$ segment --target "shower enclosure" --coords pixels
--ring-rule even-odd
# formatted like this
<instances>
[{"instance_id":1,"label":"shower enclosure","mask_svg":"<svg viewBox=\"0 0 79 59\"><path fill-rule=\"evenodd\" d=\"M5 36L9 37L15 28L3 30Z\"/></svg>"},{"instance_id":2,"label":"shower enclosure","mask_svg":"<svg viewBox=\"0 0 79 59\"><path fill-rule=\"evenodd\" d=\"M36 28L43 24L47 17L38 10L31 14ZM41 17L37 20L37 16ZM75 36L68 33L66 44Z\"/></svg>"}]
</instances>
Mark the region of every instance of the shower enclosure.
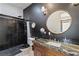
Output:
<instances>
[{"instance_id":1,"label":"shower enclosure","mask_svg":"<svg viewBox=\"0 0 79 59\"><path fill-rule=\"evenodd\" d=\"M24 37L24 23L23 19L11 17L2 15L0 15L0 50L6 49L20 44L23 44L25 40Z\"/></svg>"}]
</instances>

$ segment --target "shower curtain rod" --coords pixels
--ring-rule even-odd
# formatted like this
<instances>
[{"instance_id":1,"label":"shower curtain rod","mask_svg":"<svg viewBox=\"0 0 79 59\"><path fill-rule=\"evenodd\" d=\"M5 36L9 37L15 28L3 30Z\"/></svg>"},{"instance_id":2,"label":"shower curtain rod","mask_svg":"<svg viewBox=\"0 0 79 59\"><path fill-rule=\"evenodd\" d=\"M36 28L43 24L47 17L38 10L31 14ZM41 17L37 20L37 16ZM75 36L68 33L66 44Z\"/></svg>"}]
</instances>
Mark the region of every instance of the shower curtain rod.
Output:
<instances>
[{"instance_id":1,"label":"shower curtain rod","mask_svg":"<svg viewBox=\"0 0 79 59\"><path fill-rule=\"evenodd\" d=\"M23 19L16 17L6 15L0 14L1 19L2 18L9 19L19 20L23 21L25 19Z\"/></svg>"}]
</instances>

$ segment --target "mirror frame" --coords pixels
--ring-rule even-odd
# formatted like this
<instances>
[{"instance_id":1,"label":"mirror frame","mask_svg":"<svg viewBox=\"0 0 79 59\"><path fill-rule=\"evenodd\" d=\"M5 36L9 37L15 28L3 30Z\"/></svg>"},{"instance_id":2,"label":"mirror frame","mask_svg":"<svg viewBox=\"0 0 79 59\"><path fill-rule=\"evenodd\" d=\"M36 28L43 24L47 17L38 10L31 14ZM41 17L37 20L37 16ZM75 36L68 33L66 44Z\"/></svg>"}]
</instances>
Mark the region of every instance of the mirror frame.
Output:
<instances>
[{"instance_id":1,"label":"mirror frame","mask_svg":"<svg viewBox=\"0 0 79 59\"><path fill-rule=\"evenodd\" d=\"M50 15L51 15L55 12L58 11L62 11L66 12L71 16L68 11L64 10L57 10L53 12L48 16L48 17L46 21L46 27L48 31L54 34L62 34L66 32L71 28L72 24L72 16L71 18L71 22L70 26L66 31L59 33L55 33L49 30L47 26L47 21Z\"/></svg>"}]
</instances>

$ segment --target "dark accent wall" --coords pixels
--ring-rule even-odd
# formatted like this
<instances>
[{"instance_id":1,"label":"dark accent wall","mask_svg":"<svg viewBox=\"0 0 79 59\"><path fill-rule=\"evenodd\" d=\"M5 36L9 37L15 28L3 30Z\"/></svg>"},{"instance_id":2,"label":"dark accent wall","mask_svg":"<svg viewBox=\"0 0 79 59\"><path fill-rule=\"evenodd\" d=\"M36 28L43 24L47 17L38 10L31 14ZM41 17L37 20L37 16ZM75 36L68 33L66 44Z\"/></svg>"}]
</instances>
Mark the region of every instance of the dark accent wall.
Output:
<instances>
[{"instance_id":1,"label":"dark accent wall","mask_svg":"<svg viewBox=\"0 0 79 59\"><path fill-rule=\"evenodd\" d=\"M54 36L57 40L64 41L65 35L69 43L79 44L79 6L74 6L70 3L54 3L50 4L44 3L45 4L41 3L33 3L33 4L28 7L29 8L24 9L24 19L27 19L27 17L30 17L30 20L34 21L36 24L36 25L35 29L30 30L33 31L31 33L33 34L31 35L36 37L43 38L49 38L48 34L45 35L40 33L40 28L43 28L41 27L45 28L46 32L48 32L49 31L46 26L46 21L49 15L54 12L59 10L63 10L66 11L71 15L72 19L72 23L70 28L65 32L61 34L55 35L57 34L52 33L51 37L53 38ZM44 15L41 10L41 7L44 6L48 9L47 12L48 12L47 15Z\"/></svg>"}]
</instances>

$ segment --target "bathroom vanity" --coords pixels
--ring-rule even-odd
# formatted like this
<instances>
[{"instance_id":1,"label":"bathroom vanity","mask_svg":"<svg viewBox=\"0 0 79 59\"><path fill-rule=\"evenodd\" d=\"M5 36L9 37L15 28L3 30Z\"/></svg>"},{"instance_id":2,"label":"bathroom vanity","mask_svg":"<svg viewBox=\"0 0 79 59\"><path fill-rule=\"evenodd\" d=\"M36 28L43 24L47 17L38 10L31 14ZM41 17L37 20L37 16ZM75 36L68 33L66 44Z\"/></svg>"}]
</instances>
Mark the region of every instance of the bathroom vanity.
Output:
<instances>
[{"instance_id":1,"label":"bathroom vanity","mask_svg":"<svg viewBox=\"0 0 79 59\"><path fill-rule=\"evenodd\" d=\"M70 56L79 55L79 46L78 45L70 44L65 44L62 42L58 42L51 40L52 41L45 39L36 39L38 40L34 40L33 43L33 47L34 55L37 56L68 56L72 55Z\"/></svg>"},{"instance_id":2,"label":"bathroom vanity","mask_svg":"<svg viewBox=\"0 0 79 59\"><path fill-rule=\"evenodd\" d=\"M45 46L44 46L41 44L37 42L34 42L33 48L34 52L34 55L37 56L59 56L57 55L62 56L64 56L64 53L59 51L55 51L57 50L54 48L49 48Z\"/></svg>"},{"instance_id":3,"label":"bathroom vanity","mask_svg":"<svg viewBox=\"0 0 79 59\"><path fill-rule=\"evenodd\" d=\"M72 17L71 16L68 12L63 10L58 10L60 11L56 11L51 14L48 18L46 22L46 26L49 31L48 33L45 29L46 28L40 28L40 30L39 30L41 34L45 34L44 35L48 34L49 38L50 39L43 39L42 37L37 39L33 41L33 47L34 55L37 56L75 56L79 55L79 45L72 44L67 42L67 40L69 40L70 39L67 39L66 41L66 39L67 38L69 38L65 36L65 38L65 39L64 38L63 41L65 42L60 42L55 40L57 39L51 39L51 37L55 38L55 35L58 35L66 32L66 30L67 32L69 28L70 29L72 21ZM61 40L62 40L62 39L59 39Z\"/></svg>"}]
</instances>

